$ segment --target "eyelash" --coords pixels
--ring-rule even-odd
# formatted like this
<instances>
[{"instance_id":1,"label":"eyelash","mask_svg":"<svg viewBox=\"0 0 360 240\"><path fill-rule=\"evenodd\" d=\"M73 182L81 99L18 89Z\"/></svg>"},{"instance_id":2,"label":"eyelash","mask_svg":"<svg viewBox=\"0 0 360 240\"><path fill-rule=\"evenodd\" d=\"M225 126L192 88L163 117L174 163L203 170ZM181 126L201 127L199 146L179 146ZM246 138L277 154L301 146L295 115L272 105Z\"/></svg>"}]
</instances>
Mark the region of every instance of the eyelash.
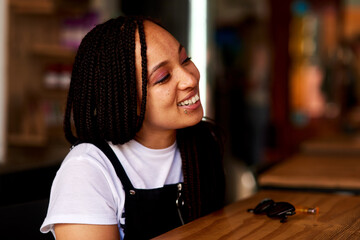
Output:
<instances>
[{"instance_id":1,"label":"eyelash","mask_svg":"<svg viewBox=\"0 0 360 240\"><path fill-rule=\"evenodd\" d=\"M170 76L169 72L168 74L156 82L155 85L157 84L161 84L165 82L168 78Z\"/></svg>"},{"instance_id":2,"label":"eyelash","mask_svg":"<svg viewBox=\"0 0 360 240\"><path fill-rule=\"evenodd\" d=\"M191 57L187 57L182 63L183 64L188 62L191 61Z\"/></svg>"},{"instance_id":3,"label":"eyelash","mask_svg":"<svg viewBox=\"0 0 360 240\"><path fill-rule=\"evenodd\" d=\"M155 83L155 85L157 84L161 84L165 82L170 76L170 74L168 74L162 78ZM184 64L188 62L191 61L191 57L188 57L181 63Z\"/></svg>"}]
</instances>

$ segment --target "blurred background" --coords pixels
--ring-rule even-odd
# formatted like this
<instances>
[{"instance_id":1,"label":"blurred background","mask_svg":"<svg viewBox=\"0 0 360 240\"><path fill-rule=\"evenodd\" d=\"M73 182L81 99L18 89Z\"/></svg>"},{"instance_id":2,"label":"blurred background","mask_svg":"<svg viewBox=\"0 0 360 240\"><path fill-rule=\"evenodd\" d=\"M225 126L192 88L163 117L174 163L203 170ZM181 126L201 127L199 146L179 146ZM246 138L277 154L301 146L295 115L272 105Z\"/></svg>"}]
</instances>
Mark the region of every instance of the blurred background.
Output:
<instances>
[{"instance_id":1,"label":"blurred background","mask_svg":"<svg viewBox=\"0 0 360 240\"><path fill-rule=\"evenodd\" d=\"M0 4L0 162L0 211L12 206L47 200L53 178L70 146L64 139L62 128L63 113L75 54L82 37L97 24L117 15L145 15L157 19L185 46L201 73L202 102L205 106L206 115L215 120L223 130L225 138L225 163L228 180L228 203L248 196L257 191L257 175L295 152L309 148L308 141L316 139L326 139L330 141L349 139L360 144L359 132L360 120L360 0L330 0L324 1L306 0L99 0L4 0ZM45 214L46 209L40 211L41 219Z\"/></svg>"}]
</instances>

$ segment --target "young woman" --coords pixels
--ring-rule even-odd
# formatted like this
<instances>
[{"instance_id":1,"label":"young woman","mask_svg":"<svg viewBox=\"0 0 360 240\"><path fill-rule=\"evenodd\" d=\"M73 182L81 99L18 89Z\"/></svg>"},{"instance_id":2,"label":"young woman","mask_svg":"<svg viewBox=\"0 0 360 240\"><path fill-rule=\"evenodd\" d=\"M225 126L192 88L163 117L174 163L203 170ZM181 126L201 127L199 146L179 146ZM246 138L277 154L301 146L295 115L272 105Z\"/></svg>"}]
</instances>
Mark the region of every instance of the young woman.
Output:
<instances>
[{"instance_id":1,"label":"young woman","mask_svg":"<svg viewBox=\"0 0 360 240\"><path fill-rule=\"evenodd\" d=\"M48 214L41 228L44 233L52 231L57 240L70 239L149 239L222 207L224 198L224 177L221 159L222 155L219 136L213 125L203 119L203 111L199 96L199 72L181 44L162 27L150 20L137 17L120 17L98 25L85 36L79 48L74 64L64 123L65 137L74 146L62 164L54 180L51 192Z\"/></svg>"}]
</instances>

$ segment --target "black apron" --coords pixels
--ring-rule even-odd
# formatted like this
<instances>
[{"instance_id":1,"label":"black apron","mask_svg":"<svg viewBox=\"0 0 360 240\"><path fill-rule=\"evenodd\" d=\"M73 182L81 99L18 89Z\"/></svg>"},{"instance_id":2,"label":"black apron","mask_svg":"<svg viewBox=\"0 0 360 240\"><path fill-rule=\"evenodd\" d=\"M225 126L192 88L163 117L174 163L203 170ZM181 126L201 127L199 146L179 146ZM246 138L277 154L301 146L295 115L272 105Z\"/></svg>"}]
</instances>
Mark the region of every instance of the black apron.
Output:
<instances>
[{"instance_id":1,"label":"black apron","mask_svg":"<svg viewBox=\"0 0 360 240\"><path fill-rule=\"evenodd\" d=\"M110 146L104 141L92 143L96 146L106 155L111 162L124 188L125 194L126 195L125 200L125 226L123 226L125 235L124 240L134 239L138 240L143 239L149 239L155 237L172 229L182 225L187 222L187 213L183 198L182 197L182 190L183 184L181 183L166 185L162 188L150 189L138 189L134 188L123 167Z\"/></svg>"}]
</instances>

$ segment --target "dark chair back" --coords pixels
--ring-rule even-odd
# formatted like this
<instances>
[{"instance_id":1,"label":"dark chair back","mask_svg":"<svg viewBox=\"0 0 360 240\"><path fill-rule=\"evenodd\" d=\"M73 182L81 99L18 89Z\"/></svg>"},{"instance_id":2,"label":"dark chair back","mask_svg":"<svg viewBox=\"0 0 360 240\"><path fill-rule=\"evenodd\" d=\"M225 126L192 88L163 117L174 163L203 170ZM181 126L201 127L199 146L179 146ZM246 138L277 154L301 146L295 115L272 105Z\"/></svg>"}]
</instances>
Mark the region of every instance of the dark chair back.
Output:
<instances>
[{"instance_id":1,"label":"dark chair back","mask_svg":"<svg viewBox=\"0 0 360 240\"><path fill-rule=\"evenodd\" d=\"M48 206L48 199L39 200L23 203L4 206L0 206L0 240L21 240L25 239L32 240L41 240L54 239L51 233L46 234L42 234L39 229L46 215L47 210Z\"/></svg>"}]
</instances>

